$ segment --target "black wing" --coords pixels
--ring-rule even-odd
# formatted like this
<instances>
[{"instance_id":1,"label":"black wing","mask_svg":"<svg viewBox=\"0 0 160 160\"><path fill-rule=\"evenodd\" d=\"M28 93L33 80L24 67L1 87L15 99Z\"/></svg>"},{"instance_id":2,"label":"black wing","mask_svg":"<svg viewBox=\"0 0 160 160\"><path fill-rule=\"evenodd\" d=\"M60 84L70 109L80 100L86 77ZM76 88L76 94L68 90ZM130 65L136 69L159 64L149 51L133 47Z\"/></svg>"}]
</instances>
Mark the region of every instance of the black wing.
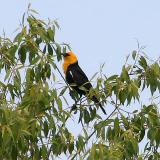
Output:
<instances>
[{"instance_id":1,"label":"black wing","mask_svg":"<svg viewBox=\"0 0 160 160\"><path fill-rule=\"evenodd\" d=\"M78 64L79 63L75 63L75 64L70 65L68 69L67 68L66 79L69 84L73 84L77 85L72 87L80 94L80 95L88 93L91 88L92 88L92 84L89 81L86 75L83 71ZM96 97L97 96L95 96L91 97L92 100L99 105L102 110L105 115L106 113L104 109L99 101ZM87 90L85 91L83 90L78 87L82 86Z\"/></svg>"},{"instance_id":2,"label":"black wing","mask_svg":"<svg viewBox=\"0 0 160 160\"><path fill-rule=\"evenodd\" d=\"M75 63L75 64L70 65L67 71L66 75L66 79L69 84L73 83L77 85L78 87L82 86L86 89L89 90L93 87L92 86L88 79L86 75L83 71L78 64L79 63Z\"/></svg>"}]
</instances>

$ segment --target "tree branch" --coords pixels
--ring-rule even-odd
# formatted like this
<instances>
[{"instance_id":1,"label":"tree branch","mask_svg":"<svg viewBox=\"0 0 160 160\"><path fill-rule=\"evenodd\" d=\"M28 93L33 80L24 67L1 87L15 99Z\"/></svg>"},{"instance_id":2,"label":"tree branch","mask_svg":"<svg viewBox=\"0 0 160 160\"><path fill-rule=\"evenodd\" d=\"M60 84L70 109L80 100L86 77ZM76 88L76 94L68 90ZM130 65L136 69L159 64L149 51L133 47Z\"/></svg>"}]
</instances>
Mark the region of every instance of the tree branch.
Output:
<instances>
[{"instance_id":1,"label":"tree branch","mask_svg":"<svg viewBox=\"0 0 160 160\"><path fill-rule=\"evenodd\" d=\"M85 143L89 143L88 142L91 138L96 132L96 129L94 129L94 130L89 136L84 143L85 146L87 144ZM108 120L113 114L117 109L116 107L110 114L104 121L104 122ZM78 150L73 156L71 159L71 160L75 160L73 159L79 154L81 150Z\"/></svg>"}]
</instances>

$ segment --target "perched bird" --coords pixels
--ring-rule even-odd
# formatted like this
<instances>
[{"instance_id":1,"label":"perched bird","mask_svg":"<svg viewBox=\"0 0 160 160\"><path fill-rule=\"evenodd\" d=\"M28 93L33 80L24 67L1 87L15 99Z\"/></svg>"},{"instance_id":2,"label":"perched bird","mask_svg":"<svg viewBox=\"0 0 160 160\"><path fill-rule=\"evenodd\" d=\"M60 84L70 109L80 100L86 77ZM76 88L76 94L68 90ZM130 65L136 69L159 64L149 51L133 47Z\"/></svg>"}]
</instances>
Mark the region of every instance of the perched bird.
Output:
<instances>
[{"instance_id":1,"label":"perched bird","mask_svg":"<svg viewBox=\"0 0 160 160\"><path fill-rule=\"evenodd\" d=\"M80 98L83 95L87 95L89 93L90 89L93 89L92 85L89 81L86 75L82 70L78 64L78 60L76 55L73 52L69 51L71 52L63 53L64 64L63 62L63 69L67 83L80 95ZM102 110L105 115L106 113L106 112L99 101L95 95L93 95L92 97L91 95L91 100L95 102L95 103L99 105L99 106ZM82 89L83 88L85 89Z\"/></svg>"}]
</instances>

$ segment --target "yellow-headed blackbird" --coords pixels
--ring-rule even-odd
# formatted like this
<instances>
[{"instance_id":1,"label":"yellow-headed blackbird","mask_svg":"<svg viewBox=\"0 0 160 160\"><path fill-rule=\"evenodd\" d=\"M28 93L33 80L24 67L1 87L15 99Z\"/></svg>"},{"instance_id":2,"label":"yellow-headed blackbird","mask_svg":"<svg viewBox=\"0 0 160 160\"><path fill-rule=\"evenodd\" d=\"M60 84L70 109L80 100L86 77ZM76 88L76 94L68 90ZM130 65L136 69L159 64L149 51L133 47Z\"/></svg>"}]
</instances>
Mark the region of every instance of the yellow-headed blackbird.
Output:
<instances>
[{"instance_id":1,"label":"yellow-headed blackbird","mask_svg":"<svg viewBox=\"0 0 160 160\"><path fill-rule=\"evenodd\" d=\"M68 53L63 53L63 57L64 61L63 65L63 69L67 83L77 92L80 96L88 94L90 90L91 89L93 88L91 83L89 81L86 75L82 70L78 64L78 61L76 55L72 52L66 52ZM104 109L99 101L95 95L91 96L91 100L92 100L97 104L99 105L105 115L106 113Z\"/></svg>"}]
</instances>

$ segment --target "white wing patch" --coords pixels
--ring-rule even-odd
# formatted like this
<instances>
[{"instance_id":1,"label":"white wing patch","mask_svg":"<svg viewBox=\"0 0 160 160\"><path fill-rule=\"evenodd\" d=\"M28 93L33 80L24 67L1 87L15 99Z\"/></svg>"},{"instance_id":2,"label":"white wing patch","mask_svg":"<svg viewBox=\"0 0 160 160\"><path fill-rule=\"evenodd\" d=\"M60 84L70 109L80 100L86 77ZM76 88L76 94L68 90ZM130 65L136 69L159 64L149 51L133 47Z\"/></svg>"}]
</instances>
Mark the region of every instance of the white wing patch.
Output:
<instances>
[{"instance_id":1,"label":"white wing patch","mask_svg":"<svg viewBox=\"0 0 160 160\"><path fill-rule=\"evenodd\" d=\"M73 79L73 75L71 71L68 72L71 74L71 75Z\"/></svg>"}]
</instances>

